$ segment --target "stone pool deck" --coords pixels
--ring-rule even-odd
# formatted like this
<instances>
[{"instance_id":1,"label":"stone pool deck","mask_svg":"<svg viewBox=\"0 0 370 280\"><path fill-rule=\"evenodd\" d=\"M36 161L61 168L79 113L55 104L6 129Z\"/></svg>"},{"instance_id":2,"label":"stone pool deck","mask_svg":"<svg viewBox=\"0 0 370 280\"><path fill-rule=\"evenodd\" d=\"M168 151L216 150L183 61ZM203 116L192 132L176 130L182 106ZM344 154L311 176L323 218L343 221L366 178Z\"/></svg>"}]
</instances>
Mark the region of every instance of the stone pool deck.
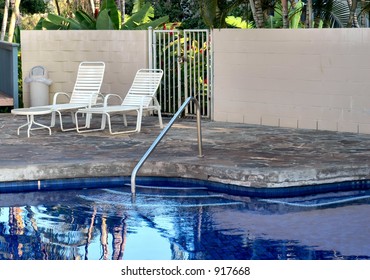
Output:
<instances>
[{"instance_id":1,"label":"stone pool deck","mask_svg":"<svg viewBox=\"0 0 370 280\"><path fill-rule=\"evenodd\" d=\"M253 187L286 187L366 179L370 179L370 135L350 133L281 128L241 124L202 121L203 151L204 157L198 158L196 122L191 119L178 119L139 171L138 176L163 176L193 178ZM35 130L28 139L24 129L18 137L16 128L25 122L25 117L8 114L0 114L0 182L71 178L130 176L133 168L161 131L156 117L144 117L141 133L111 136L108 131L79 134L75 132L62 132L57 128L53 128L51 137L46 130ZM48 122L49 116L42 116L36 119L44 123ZM169 119L164 118L164 124L168 123Z\"/></svg>"}]
</instances>

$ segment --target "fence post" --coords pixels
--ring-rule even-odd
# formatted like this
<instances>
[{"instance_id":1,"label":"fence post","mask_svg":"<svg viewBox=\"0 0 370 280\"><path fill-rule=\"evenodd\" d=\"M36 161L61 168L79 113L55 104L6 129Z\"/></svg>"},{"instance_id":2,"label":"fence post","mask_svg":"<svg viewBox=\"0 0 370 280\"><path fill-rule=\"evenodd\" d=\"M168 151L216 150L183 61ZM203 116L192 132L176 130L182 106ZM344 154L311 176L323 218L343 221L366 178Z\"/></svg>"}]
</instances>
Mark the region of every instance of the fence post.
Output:
<instances>
[{"instance_id":1,"label":"fence post","mask_svg":"<svg viewBox=\"0 0 370 280\"><path fill-rule=\"evenodd\" d=\"M13 104L14 108L19 108L18 95L18 50L19 44L16 44L4 42L0 42L0 92L8 96L13 98Z\"/></svg>"}]
</instances>

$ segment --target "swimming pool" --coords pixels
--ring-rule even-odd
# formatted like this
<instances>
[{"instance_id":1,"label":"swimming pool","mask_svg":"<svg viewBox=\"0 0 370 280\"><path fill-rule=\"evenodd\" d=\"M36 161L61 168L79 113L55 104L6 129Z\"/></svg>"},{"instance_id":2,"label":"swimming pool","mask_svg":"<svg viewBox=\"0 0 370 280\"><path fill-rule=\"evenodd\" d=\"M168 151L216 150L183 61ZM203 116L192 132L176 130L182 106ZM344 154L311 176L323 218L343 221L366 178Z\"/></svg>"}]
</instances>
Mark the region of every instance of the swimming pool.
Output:
<instances>
[{"instance_id":1,"label":"swimming pool","mask_svg":"<svg viewBox=\"0 0 370 280\"><path fill-rule=\"evenodd\" d=\"M271 260L290 259L370 259L370 191L367 182L351 182L332 185L311 187L311 194L304 188L305 195L294 193L284 196L282 192L275 191L274 195L240 196L239 190L220 192L220 185L191 181L184 184L180 179L166 183L158 179L154 185L149 179L138 183L136 200L132 201L129 186L119 187L119 180L105 186L101 185L85 189L74 187L67 191L63 190L65 183L60 183L55 191L32 191L16 193L1 193L0 198L0 259L48 259L52 260L67 259L86 259L90 260L109 259L142 260L200 260L267 259Z\"/></svg>"}]
</instances>

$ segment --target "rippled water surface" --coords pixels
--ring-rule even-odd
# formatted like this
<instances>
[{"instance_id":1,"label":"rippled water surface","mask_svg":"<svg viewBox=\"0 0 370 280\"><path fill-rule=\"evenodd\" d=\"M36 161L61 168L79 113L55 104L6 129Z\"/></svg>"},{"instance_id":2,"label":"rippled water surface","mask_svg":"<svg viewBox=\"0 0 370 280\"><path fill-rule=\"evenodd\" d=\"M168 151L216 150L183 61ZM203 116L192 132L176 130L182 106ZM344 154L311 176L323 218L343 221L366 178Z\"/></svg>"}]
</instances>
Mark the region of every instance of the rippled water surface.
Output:
<instances>
[{"instance_id":1,"label":"rippled water surface","mask_svg":"<svg viewBox=\"0 0 370 280\"><path fill-rule=\"evenodd\" d=\"M0 259L84 259L171 260L196 259L200 260L241 259L370 259L370 193L366 191L331 193L313 196L284 199L262 199L232 196L220 193L211 192L202 188L138 188L136 200L132 201L129 187L109 189L77 190L30 193L0 194Z\"/></svg>"}]
</instances>

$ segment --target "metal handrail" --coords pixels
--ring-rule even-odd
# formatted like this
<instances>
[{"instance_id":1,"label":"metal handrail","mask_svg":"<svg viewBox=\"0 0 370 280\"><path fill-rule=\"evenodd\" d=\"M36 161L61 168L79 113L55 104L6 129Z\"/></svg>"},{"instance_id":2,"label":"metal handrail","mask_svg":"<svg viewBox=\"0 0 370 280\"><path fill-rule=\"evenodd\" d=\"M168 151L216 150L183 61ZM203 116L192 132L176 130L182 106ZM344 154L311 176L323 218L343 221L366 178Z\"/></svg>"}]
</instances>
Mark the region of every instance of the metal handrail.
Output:
<instances>
[{"instance_id":1,"label":"metal handrail","mask_svg":"<svg viewBox=\"0 0 370 280\"><path fill-rule=\"evenodd\" d=\"M199 102L193 97L188 97L172 118L167 125L158 136L134 168L131 175L131 194L134 196L136 192L136 177L137 173L141 167L155 148L165 135L172 126L175 121L190 102L193 101L196 106L197 129L198 140L198 157L203 157L202 150L202 146L201 123L201 118Z\"/></svg>"}]
</instances>

